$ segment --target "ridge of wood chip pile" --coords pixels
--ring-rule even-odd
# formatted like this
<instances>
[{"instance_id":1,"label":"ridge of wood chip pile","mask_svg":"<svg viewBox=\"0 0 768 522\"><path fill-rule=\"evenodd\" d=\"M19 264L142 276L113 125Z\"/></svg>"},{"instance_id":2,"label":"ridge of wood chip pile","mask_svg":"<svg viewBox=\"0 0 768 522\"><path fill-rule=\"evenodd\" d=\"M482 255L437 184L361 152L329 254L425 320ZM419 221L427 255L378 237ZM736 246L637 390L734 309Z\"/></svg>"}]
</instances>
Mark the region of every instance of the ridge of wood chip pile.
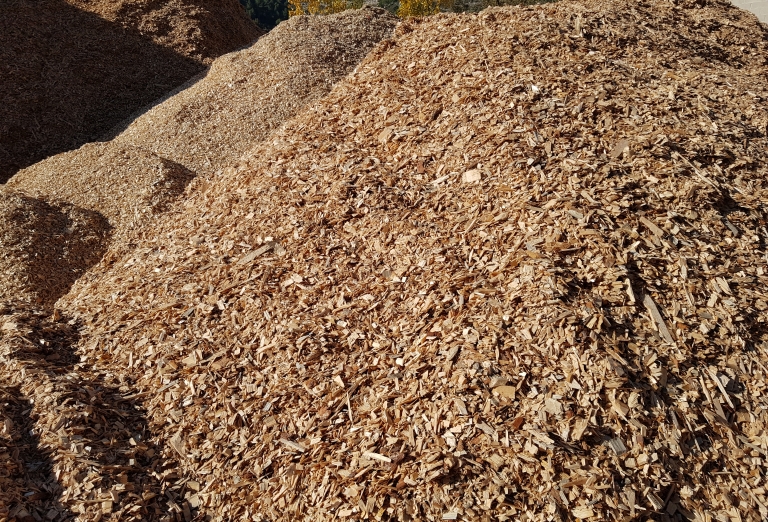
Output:
<instances>
[{"instance_id":1,"label":"ridge of wood chip pile","mask_svg":"<svg viewBox=\"0 0 768 522\"><path fill-rule=\"evenodd\" d=\"M64 0L85 11L93 13L104 19L129 29L135 30L158 45L169 48L182 55L187 56L201 63L209 65L218 57L250 43L257 37L266 33L250 19L238 0Z\"/></svg>"},{"instance_id":2,"label":"ridge of wood chip pile","mask_svg":"<svg viewBox=\"0 0 768 522\"><path fill-rule=\"evenodd\" d=\"M768 52L765 26L725 1L587 1L487 10L479 15L443 15L399 25L396 39L382 44L331 94L254 149L242 163L215 176L194 180L188 197L148 230L134 232L132 253L109 254L60 301L58 324L79 323L80 379L102 384L84 386L80 400L66 401L55 383L27 387L26 397L53 402L35 412L41 447L52 455L65 507L85 520L211 517L215 520L764 520L768 515L766 492L766 367L768 363L766 244ZM84 414L106 394L137 402L140 440L103 436L106 422ZM96 459L72 441L71 430L104 437ZM12 334L0 338L11 375L20 376ZM117 477L103 456L130 452L132 459ZM22 339L44 338L34 329Z\"/></svg>"},{"instance_id":3,"label":"ridge of wood chip pile","mask_svg":"<svg viewBox=\"0 0 768 522\"><path fill-rule=\"evenodd\" d=\"M106 250L110 229L107 220L98 213L66 203L40 200L16 193L4 187L0 191L0 300L18 300L50 308L56 300L68 291L76 279L101 258Z\"/></svg>"},{"instance_id":4,"label":"ridge of wood chip pile","mask_svg":"<svg viewBox=\"0 0 768 522\"><path fill-rule=\"evenodd\" d=\"M76 150L53 156L19 172L8 181L6 188L23 193L31 197L63 201L98 213L107 218L112 226L120 231L143 224L153 215L166 209L175 198L182 193L195 174L182 166L143 149L106 142L97 142L87 144Z\"/></svg>"},{"instance_id":5,"label":"ridge of wood chip pile","mask_svg":"<svg viewBox=\"0 0 768 522\"><path fill-rule=\"evenodd\" d=\"M244 153L313 101L328 93L339 80L351 72L377 43L391 36L398 19L382 9L369 7L321 17L305 16L294 17L282 23L250 47L221 57L215 61L204 78L138 117L115 139L117 143L143 147L183 165L199 174L210 173L230 165Z\"/></svg>"},{"instance_id":6,"label":"ridge of wood chip pile","mask_svg":"<svg viewBox=\"0 0 768 522\"><path fill-rule=\"evenodd\" d=\"M0 184L17 171L47 157L97 139L136 111L202 71L215 57L248 45L264 32L250 22L236 0L98 0L4 0L0 5L0 168Z\"/></svg>"}]
</instances>

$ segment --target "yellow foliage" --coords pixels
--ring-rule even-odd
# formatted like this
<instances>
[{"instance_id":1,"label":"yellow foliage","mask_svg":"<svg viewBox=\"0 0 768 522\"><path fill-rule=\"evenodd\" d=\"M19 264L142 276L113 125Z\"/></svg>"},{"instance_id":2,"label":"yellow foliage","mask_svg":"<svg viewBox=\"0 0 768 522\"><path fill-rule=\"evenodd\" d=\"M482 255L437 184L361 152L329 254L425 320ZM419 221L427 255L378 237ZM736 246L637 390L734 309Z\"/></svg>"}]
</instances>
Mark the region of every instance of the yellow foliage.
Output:
<instances>
[{"instance_id":1,"label":"yellow foliage","mask_svg":"<svg viewBox=\"0 0 768 522\"><path fill-rule=\"evenodd\" d=\"M350 9L360 9L363 5L365 0L289 0L289 17L308 14L311 15L320 15L337 13ZM442 10L450 10L453 5L453 0L400 0L397 15L402 18L425 16L436 14Z\"/></svg>"},{"instance_id":2,"label":"yellow foliage","mask_svg":"<svg viewBox=\"0 0 768 522\"><path fill-rule=\"evenodd\" d=\"M289 2L289 16L294 16L307 14L314 15L332 14L344 11L350 9L358 9L363 6L364 0L293 0Z\"/></svg>"},{"instance_id":3,"label":"yellow foliage","mask_svg":"<svg viewBox=\"0 0 768 522\"><path fill-rule=\"evenodd\" d=\"M449 9L453 3L452 0L400 0L400 6L398 10L397 15L402 18L425 16L436 14L442 9Z\"/></svg>"},{"instance_id":4,"label":"yellow foliage","mask_svg":"<svg viewBox=\"0 0 768 522\"><path fill-rule=\"evenodd\" d=\"M400 5L397 14L403 18L421 16L426 16L436 14L439 10L438 3L434 0L400 0Z\"/></svg>"}]
</instances>

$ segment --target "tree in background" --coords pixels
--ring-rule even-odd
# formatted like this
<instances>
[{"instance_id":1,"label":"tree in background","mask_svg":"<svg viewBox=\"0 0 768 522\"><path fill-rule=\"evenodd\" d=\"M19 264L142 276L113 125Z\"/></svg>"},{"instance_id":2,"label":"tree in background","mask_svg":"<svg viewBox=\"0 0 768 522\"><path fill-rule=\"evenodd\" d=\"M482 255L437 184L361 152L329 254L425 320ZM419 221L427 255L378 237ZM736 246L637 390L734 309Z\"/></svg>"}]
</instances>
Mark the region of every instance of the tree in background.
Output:
<instances>
[{"instance_id":1,"label":"tree in background","mask_svg":"<svg viewBox=\"0 0 768 522\"><path fill-rule=\"evenodd\" d=\"M399 7L399 0L378 0L378 7L384 8L388 11L393 14L397 14Z\"/></svg>"},{"instance_id":2,"label":"tree in background","mask_svg":"<svg viewBox=\"0 0 768 522\"><path fill-rule=\"evenodd\" d=\"M288 7L288 0L239 0L250 17L261 27L266 30L270 30L283 20L287 20L289 16Z\"/></svg>"},{"instance_id":3,"label":"tree in background","mask_svg":"<svg viewBox=\"0 0 768 522\"><path fill-rule=\"evenodd\" d=\"M308 14L314 15L319 14L331 14L341 12L350 9L358 9L363 7L364 0L289 0L289 16Z\"/></svg>"},{"instance_id":4,"label":"tree in background","mask_svg":"<svg viewBox=\"0 0 768 522\"><path fill-rule=\"evenodd\" d=\"M378 6L383 8L402 17L417 16L424 16L441 12L477 12L491 6L522 5L533 5L553 2L558 0L431 0L378 0Z\"/></svg>"},{"instance_id":5,"label":"tree in background","mask_svg":"<svg viewBox=\"0 0 768 522\"><path fill-rule=\"evenodd\" d=\"M453 3L453 0L400 0L397 15L403 18L418 16L426 16L438 13L442 10L448 10Z\"/></svg>"}]
</instances>

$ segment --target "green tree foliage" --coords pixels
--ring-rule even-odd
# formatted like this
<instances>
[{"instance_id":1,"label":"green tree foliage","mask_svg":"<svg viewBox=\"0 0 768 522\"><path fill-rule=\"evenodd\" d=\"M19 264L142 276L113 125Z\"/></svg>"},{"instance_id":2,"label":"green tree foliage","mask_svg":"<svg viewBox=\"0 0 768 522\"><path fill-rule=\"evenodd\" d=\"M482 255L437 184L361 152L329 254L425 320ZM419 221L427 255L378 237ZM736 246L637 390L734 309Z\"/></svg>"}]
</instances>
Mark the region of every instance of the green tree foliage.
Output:
<instances>
[{"instance_id":1,"label":"green tree foliage","mask_svg":"<svg viewBox=\"0 0 768 522\"><path fill-rule=\"evenodd\" d=\"M393 14L397 14L399 7L399 0L378 0L378 6L385 9Z\"/></svg>"},{"instance_id":2,"label":"green tree foliage","mask_svg":"<svg viewBox=\"0 0 768 522\"><path fill-rule=\"evenodd\" d=\"M271 30L280 22L288 19L289 14L288 9L289 9L288 0L239 0L250 17L261 27L266 30Z\"/></svg>"}]
</instances>

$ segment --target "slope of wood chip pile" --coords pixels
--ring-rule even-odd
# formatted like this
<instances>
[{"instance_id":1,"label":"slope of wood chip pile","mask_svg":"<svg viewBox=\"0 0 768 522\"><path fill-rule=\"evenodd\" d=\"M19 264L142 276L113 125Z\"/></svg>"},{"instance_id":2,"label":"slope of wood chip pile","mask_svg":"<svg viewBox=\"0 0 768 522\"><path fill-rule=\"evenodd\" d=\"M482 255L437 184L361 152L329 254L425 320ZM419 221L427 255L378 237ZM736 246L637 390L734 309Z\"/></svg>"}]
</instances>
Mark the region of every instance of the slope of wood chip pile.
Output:
<instances>
[{"instance_id":1,"label":"slope of wood chip pile","mask_svg":"<svg viewBox=\"0 0 768 522\"><path fill-rule=\"evenodd\" d=\"M49 307L70 288L74 281L88 268L96 263L105 252L110 232L108 221L101 214L66 203L38 200L3 188L0 192L0 300L14 299Z\"/></svg>"},{"instance_id":2,"label":"slope of wood chip pile","mask_svg":"<svg viewBox=\"0 0 768 522\"><path fill-rule=\"evenodd\" d=\"M159 506L160 482L152 473L156 463L146 442L144 413L120 382L110 382L94 371L71 350L77 341L77 325L48 315L26 305L11 301L0 304L0 361L8 373L0 385L0 458L3 466L0 472L0 519L25 521L40 520L70 520L90 507L91 513L99 513L121 496L141 499L133 501L131 513L115 512L116 520L142 519L161 519L157 514L167 512L167 506Z\"/></svg>"},{"instance_id":3,"label":"slope of wood chip pile","mask_svg":"<svg viewBox=\"0 0 768 522\"><path fill-rule=\"evenodd\" d=\"M171 49L180 54L209 65L218 57L250 43L265 32L253 22L237 0L65 0L70 4L126 28L135 30L143 36L149 38L158 45Z\"/></svg>"},{"instance_id":4,"label":"slope of wood chip pile","mask_svg":"<svg viewBox=\"0 0 768 522\"><path fill-rule=\"evenodd\" d=\"M0 178L2 183L15 172L44 158L97 139L137 110L201 72L214 57L249 44L261 34L260 30L246 19L236 0L117 1L5 0L0 5Z\"/></svg>"},{"instance_id":5,"label":"slope of wood chip pile","mask_svg":"<svg viewBox=\"0 0 768 522\"><path fill-rule=\"evenodd\" d=\"M139 148L109 143L96 142L84 145L80 149L51 157L21 171L8 181L6 188L37 198L46 198L64 201L82 208L97 212L107 218L112 226L120 231L144 223L149 217L166 209L170 202L182 192L195 174L180 165Z\"/></svg>"},{"instance_id":6,"label":"slope of wood chip pile","mask_svg":"<svg viewBox=\"0 0 768 522\"><path fill-rule=\"evenodd\" d=\"M768 309L766 262L768 33L753 17L717 0L584 1L488 10L479 15L443 15L401 25L396 41L381 45L329 96L253 150L243 164L194 183L188 200L134 239L137 248L125 256L109 255L60 302L62 313L83 321L78 352L91 369L142 400L151 435L135 454L156 463L145 474L166 479L160 503L180 520L205 513L217 520L746 520L766 520ZM144 509L142 497L98 486L76 507L95 519ZM38 426L58 456L73 451L53 435L57 413L41 410ZM83 498L70 473L67 464L60 470L66 498ZM124 479L129 492L144 488L140 475Z\"/></svg>"},{"instance_id":7,"label":"slope of wood chip pile","mask_svg":"<svg viewBox=\"0 0 768 522\"><path fill-rule=\"evenodd\" d=\"M328 93L334 84L350 72L378 42L392 35L397 19L386 11L378 8L364 8L325 17L296 16L281 24L249 48L218 58L204 78L137 118L115 141L149 149L200 174L212 172L231 164L258 141L263 139L312 101Z\"/></svg>"}]
</instances>

